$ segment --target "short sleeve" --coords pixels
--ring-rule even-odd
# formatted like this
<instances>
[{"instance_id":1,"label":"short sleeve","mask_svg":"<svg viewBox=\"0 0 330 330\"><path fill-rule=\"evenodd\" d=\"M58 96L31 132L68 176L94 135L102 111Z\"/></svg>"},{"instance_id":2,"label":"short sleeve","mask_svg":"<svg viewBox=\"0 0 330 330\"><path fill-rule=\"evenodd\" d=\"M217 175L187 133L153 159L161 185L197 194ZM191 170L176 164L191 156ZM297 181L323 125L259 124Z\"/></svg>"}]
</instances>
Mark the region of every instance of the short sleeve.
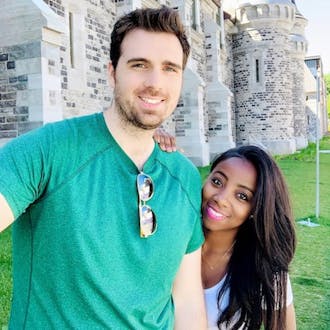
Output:
<instances>
[{"instance_id":1,"label":"short sleeve","mask_svg":"<svg viewBox=\"0 0 330 330\"><path fill-rule=\"evenodd\" d=\"M39 197L42 191L45 165L44 164L45 152L41 147L40 141L41 135L41 129L23 135L11 141L0 149L0 191L7 201L14 215L15 219L23 213L27 207Z\"/></svg>"}]
</instances>

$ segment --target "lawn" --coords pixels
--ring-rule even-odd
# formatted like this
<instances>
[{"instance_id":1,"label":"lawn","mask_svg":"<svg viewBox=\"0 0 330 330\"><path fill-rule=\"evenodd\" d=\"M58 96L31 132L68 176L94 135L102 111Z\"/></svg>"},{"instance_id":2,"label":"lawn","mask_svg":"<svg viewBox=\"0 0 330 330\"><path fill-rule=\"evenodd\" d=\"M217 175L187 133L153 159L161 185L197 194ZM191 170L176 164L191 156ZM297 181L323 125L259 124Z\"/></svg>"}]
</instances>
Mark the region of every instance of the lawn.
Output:
<instances>
[{"instance_id":1,"label":"lawn","mask_svg":"<svg viewBox=\"0 0 330 330\"><path fill-rule=\"evenodd\" d=\"M291 275L297 318L297 330L330 330L330 198L330 154L320 154L320 218L315 220L315 194L316 186L315 145L311 145L301 152L285 157L275 157L287 180L290 192L297 224L298 243L295 257L291 267ZM11 251L10 229L0 234L0 329L8 323L8 318L12 283L10 275L11 269ZM308 219L321 226L315 227L302 226L298 221ZM330 137L326 137L322 141L319 148L330 150ZM206 175L208 168L200 169L202 177Z\"/></svg>"},{"instance_id":2,"label":"lawn","mask_svg":"<svg viewBox=\"0 0 330 330\"><path fill-rule=\"evenodd\" d=\"M315 146L311 146L299 154L277 160L287 180L293 205L295 218L297 219L297 229L298 243L295 257L291 267L291 274L297 318L297 329L302 330L330 330L330 198L330 154L320 154L320 215L319 219L315 219L316 195L315 196L316 185ZM299 220L305 219L310 218L312 222L320 224L318 227L310 227L299 224ZM330 137L326 137L321 143L320 148L330 150Z\"/></svg>"},{"instance_id":3,"label":"lawn","mask_svg":"<svg viewBox=\"0 0 330 330\"><path fill-rule=\"evenodd\" d=\"M0 234L0 330L1 330L3 326L7 324L11 294L12 281L11 280L11 240L10 229L7 230Z\"/></svg>"}]
</instances>

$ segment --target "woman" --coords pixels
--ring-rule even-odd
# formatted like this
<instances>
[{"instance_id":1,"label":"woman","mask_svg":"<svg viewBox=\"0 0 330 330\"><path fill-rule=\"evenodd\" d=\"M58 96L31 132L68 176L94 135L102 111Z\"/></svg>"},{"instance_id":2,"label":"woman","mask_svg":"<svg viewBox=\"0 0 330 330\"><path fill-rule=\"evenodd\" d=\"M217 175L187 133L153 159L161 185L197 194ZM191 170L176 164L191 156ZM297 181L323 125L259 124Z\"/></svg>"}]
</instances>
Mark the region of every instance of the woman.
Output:
<instances>
[{"instance_id":1,"label":"woman","mask_svg":"<svg viewBox=\"0 0 330 330\"><path fill-rule=\"evenodd\" d=\"M294 255L296 239L288 192L282 173L274 161L265 151L255 146L242 146L227 151L215 159L203 188L202 212L205 241L202 251L202 273L209 329L260 329L262 324L266 330L296 329L295 315L290 281L288 275L288 267ZM175 141L166 132L158 131L156 137L162 148L168 151L175 151Z\"/></svg>"},{"instance_id":2,"label":"woman","mask_svg":"<svg viewBox=\"0 0 330 330\"><path fill-rule=\"evenodd\" d=\"M296 239L288 192L283 176L273 159L261 149L255 146L243 146L226 151L213 162L210 174L204 183L202 210L205 241L202 251L202 275L207 308L209 327L218 327L222 329L260 329L262 324L267 329L295 329L295 318L291 287L288 277L288 267L294 255Z\"/></svg>"}]
</instances>

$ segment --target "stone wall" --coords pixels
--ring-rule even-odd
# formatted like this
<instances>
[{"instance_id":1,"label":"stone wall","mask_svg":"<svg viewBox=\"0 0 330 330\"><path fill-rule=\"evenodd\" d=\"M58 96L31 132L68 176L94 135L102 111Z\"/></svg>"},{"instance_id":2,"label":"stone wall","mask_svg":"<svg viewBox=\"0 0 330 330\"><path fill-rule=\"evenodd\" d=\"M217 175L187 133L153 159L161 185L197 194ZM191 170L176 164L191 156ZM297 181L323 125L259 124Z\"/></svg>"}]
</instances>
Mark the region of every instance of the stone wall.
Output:
<instances>
[{"instance_id":1,"label":"stone wall","mask_svg":"<svg viewBox=\"0 0 330 330\"><path fill-rule=\"evenodd\" d=\"M2 36L0 40L0 139L12 138L49 121L57 120L63 118L60 106L60 94L59 73L55 64L59 56L59 36L63 31L63 27L55 14L43 3L35 3L18 0L14 2L4 2L0 16L2 23ZM23 25L25 29L21 29Z\"/></svg>"},{"instance_id":2,"label":"stone wall","mask_svg":"<svg viewBox=\"0 0 330 330\"><path fill-rule=\"evenodd\" d=\"M3 21L0 43L0 139L11 138L50 121L101 111L107 108L111 102L112 92L108 84L107 67L109 60L110 35L114 21L122 14L138 7L155 7L163 3L177 9L185 26L192 49L184 75L184 85L177 109L164 125L167 130L176 135L179 146L196 165L205 165L217 154L236 144L259 143L274 153L289 153L306 145L308 120L305 107L304 81L304 67L303 60L306 49L304 30L307 23L290 1L268 2L253 5L250 1L235 7L231 0L218 1L208 0L127 0L115 1L93 0L50 0L38 1L18 0L14 2L6 2L0 16ZM228 8L224 18L221 5Z\"/></svg>"},{"instance_id":3,"label":"stone wall","mask_svg":"<svg viewBox=\"0 0 330 330\"><path fill-rule=\"evenodd\" d=\"M290 35L291 54L292 62L291 61L292 73L293 91L292 95L294 123L294 134L297 149L305 148L308 144L308 136L307 132L308 128L305 106L306 102L306 98L301 96L305 94L305 71L304 67L305 65L304 60L307 49L307 42L304 32L308 21L297 11L294 25Z\"/></svg>"},{"instance_id":4,"label":"stone wall","mask_svg":"<svg viewBox=\"0 0 330 330\"><path fill-rule=\"evenodd\" d=\"M0 72L1 76L0 81L0 138L13 138L35 127L40 126L42 122L41 118L33 121L28 119L36 100L33 96L33 91L31 91L31 83L36 76L40 75L41 68L38 60L41 52L40 42L33 42L26 44L0 48ZM29 64L29 71L24 64L27 62L35 64L33 68Z\"/></svg>"},{"instance_id":5,"label":"stone wall","mask_svg":"<svg viewBox=\"0 0 330 330\"><path fill-rule=\"evenodd\" d=\"M234 83L234 92L236 103L235 114L237 144L257 143L267 148L272 152L278 154L295 152L296 148L294 136L293 93L293 71L289 36L294 23L293 8L289 6L254 6L247 4L245 8L240 8L238 15L238 32L233 35ZM304 99L303 92L300 89L300 96L296 95L295 101ZM277 17L281 19L274 25L272 19ZM270 18L265 21L265 17Z\"/></svg>"},{"instance_id":6,"label":"stone wall","mask_svg":"<svg viewBox=\"0 0 330 330\"><path fill-rule=\"evenodd\" d=\"M53 10L64 18L66 26L66 31L63 35L61 48L60 63L63 116L66 118L101 111L108 107L110 103L112 94L108 85L107 68L109 61L110 39L110 35L113 23L116 17L116 8L114 3L108 1L96 0L90 0L80 1L78 5L75 1L68 1L63 7L62 0L57 0L56 2L44 0L50 5Z\"/></svg>"},{"instance_id":7,"label":"stone wall","mask_svg":"<svg viewBox=\"0 0 330 330\"><path fill-rule=\"evenodd\" d=\"M310 78L309 84L307 86L306 101L307 127L308 140L315 143L317 135L320 139L328 130L328 116L327 111L326 88L323 71L322 61L320 56L311 56L306 58L305 62L306 64L306 69Z\"/></svg>"}]
</instances>

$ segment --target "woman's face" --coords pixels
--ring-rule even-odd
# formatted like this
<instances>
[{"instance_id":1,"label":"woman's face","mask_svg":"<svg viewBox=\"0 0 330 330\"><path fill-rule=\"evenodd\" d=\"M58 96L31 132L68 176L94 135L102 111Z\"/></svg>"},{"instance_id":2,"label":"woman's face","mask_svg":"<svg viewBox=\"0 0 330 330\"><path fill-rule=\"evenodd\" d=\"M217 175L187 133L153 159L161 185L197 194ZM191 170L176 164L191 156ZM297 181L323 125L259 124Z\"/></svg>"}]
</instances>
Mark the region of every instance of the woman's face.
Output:
<instances>
[{"instance_id":1,"label":"woman's face","mask_svg":"<svg viewBox=\"0 0 330 330\"><path fill-rule=\"evenodd\" d=\"M203 198L202 207L203 223L205 228L211 231L228 230L232 230L237 231L251 213L253 197L256 189L257 179L257 173L255 168L248 160L233 157L220 162L209 175L203 187Z\"/></svg>"}]
</instances>

